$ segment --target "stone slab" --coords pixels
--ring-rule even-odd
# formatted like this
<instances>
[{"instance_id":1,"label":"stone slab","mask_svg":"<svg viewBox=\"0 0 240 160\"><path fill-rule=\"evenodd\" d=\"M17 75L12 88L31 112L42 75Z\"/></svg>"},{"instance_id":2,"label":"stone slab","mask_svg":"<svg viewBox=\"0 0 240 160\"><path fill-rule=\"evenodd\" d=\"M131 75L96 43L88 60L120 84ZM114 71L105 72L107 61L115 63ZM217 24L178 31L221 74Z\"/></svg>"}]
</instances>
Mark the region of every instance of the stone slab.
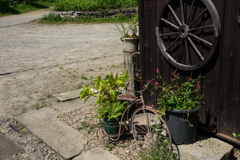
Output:
<instances>
[{"instance_id":1,"label":"stone slab","mask_svg":"<svg viewBox=\"0 0 240 160\"><path fill-rule=\"evenodd\" d=\"M13 142L11 141L6 137L4 135L0 134L0 159L2 160L10 158L12 155L17 154L21 154L25 152L26 151L22 148L18 146Z\"/></svg>"},{"instance_id":2,"label":"stone slab","mask_svg":"<svg viewBox=\"0 0 240 160\"><path fill-rule=\"evenodd\" d=\"M69 159L78 155L82 153L86 144L87 144L87 141L80 133L64 123L60 121L56 118L57 114L57 112L52 108L48 107L38 110L34 110L27 113L22 114L18 116L14 117L14 119L23 125L30 131L38 137L43 140L44 144L45 143L54 150L65 159Z\"/></svg>"},{"instance_id":3,"label":"stone slab","mask_svg":"<svg viewBox=\"0 0 240 160\"><path fill-rule=\"evenodd\" d=\"M89 150L74 158L73 160L119 160L119 158L118 158L109 152L102 149L98 147L94 148L93 148Z\"/></svg>"},{"instance_id":4,"label":"stone slab","mask_svg":"<svg viewBox=\"0 0 240 160\"><path fill-rule=\"evenodd\" d=\"M78 89L80 90L69 91L71 92L62 93L54 95L53 96L63 102L64 101L66 101L78 98L80 97L80 92L84 89ZM97 92L97 90L91 88L91 90L95 92L96 94Z\"/></svg>"},{"instance_id":5,"label":"stone slab","mask_svg":"<svg viewBox=\"0 0 240 160\"><path fill-rule=\"evenodd\" d=\"M55 105L51 106L52 108L60 110L62 112L68 112L81 108L85 107L89 105L94 104L96 103L97 99L96 97L91 97L85 102L87 103L84 103L84 99L80 99L80 98L74 100L63 102L61 102Z\"/></svg>"},{"instance_id":6,"label":"stone slab","mask_svg":"<svg viewBox=\"0 0 240 160\"><path fill-rule=\"evenodd\" d=\"M179 145L177 146L180 154L177 156L180 156L179 159L190 160L229 160L232 158L233 154L233 146L218 139L210 137L206 137L198 136L198 141L192 144L184 145ZM175 147L174 146L174 150L175 154L177 152L177 148Z\"/></svg>"}]
</instances>

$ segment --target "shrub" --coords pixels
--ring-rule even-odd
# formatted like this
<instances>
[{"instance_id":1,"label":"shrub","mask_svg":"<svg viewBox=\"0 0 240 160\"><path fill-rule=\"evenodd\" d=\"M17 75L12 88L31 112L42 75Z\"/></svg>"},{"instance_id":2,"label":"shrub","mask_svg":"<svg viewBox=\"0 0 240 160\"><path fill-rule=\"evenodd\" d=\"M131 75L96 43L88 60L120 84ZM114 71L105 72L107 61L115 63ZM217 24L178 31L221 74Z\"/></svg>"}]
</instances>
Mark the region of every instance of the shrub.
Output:
<instances>
[{"instance_id":1,"label":"shrub","mask_svg":"<svg viewBox=\"0 0 240 160\"><path fill-rule=\"evenodd\" d=\"M5 7L9 6L13 4L13 0L0 0L0 7Z\"/></svg>"},{"instance_id":2,"label":"shrub","mask_svg":"<svg viewBox=\"0 0 240 160\"><path fill-rule=\"evenodd\" d=\"M59 11L96 11L112 9L127 8L137 7L138 5L138 1L136 0L61 0L58 2L56 2L54 10Z\"/></svg>"}]
</instances>

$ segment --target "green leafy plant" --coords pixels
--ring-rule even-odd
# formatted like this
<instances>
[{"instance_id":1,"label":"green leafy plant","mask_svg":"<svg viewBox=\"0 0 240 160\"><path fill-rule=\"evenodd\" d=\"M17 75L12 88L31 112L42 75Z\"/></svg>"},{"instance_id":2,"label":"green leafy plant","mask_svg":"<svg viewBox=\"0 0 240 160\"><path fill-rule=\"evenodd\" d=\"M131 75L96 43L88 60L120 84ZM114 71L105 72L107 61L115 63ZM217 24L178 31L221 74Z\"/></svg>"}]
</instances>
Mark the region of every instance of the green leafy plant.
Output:
<instances>
[{"instance_id":1,"label":"green leafy plant","mask_svg":"<svg viewBox=\"0 0 240 160\"><path fill-rule=\"evenodd\" d=\"M137 34L137 28L139 24L138 22L139 20L137 15L133 15L131 20L128 23L128 27L123 27L125 26L121 23L120 22L120 27L117 25L116 24L117 29L113 29L117 31L121 34L121 36L120 40L123 42L124 42L124 38L139 38L139 36Z\"/></svg>"},{"instance_id":2,"label":"green leafy plant","mask_svg":"<svg viewBox=\"0 0 240 160\"><path fill-rule=\"evenodd\" d=\"M22 133L26 133L28 131L25 129L20 132Z\"/></svg>"},{"instance_id":3,"label":"green leafy plant","mask_svg":"<svg viewBox=\"0 0 240 160\"><path fill-rule=\"evenodd\" d=\"M169 160L176 159L176 154L172 152L168 157L169 149L169 142L168 142L169 140L164 138L164 137L160 136L162 137L158 137L158 140L150 145L150 149L144 152L140 152L139 155L140 153L141 160ZM160 142L162 143L159 143Z\"/></svg>"},{"instance_id":4,"label":"green leafy plant","mask_svg":"<svg viewBox=\"0 0 240 160\"><path fill-rule=\"evenodd\" d=\"M97 114L96 117L98 118L110 120L114 120L118 121L120 116L122 116L122 115L125 110L127 106L125 104L127 103L121 103L120 101L114 102L107 101L96 109Z\"/></svg>"},{"instance_id":5,"label":"green leafy plant","mask_svg":"<svg viewBox=\"0 0 240 160\"><path fill-rule=\"evenodd\" d=\"M236 138L240 138L240 134L232 133L233 137ZM237 157L240 157L240 152L238 151L236 151Z\"/></svg>"},{"instance_id":6,"label":"green leafy plant","mask_svg":"<svg viewBox=\"0 0 240 160\"><path fill-rule=\"evenodd\" d=\"M190 77L186 76L186 82L182 83L180 81L180 74L175 71L171 73L170 80L171 80L170 84L168 84L162 79L158 68L156 68L157 75L157 79L155 80L147 80L147 81L145 85L148 86L153 83L154 87L150 90L156 90L160 89L160 92L158 100L157 98L158 104L162 105L161 106L161 111L164 111L168 109L175 109L187 111L198 107L201 103L205 103L201 100L204 99L204 95L200 95L200 79L204 77L199 76L197 79L193 79ZM136 74L137 77L141 77L140 72L139 70ZM162 84L159 84L159 81L162 81ZM152 94L154 93L153 91Z\"/></svg>"},{"instance_id":7,"label":"green leafy plant","mask_svg":"<svg viewBox=\"0 0 240 160\"><path fill-rule=\"evenodd\" d=\"M114 144L112 143L111 142L108 146L109 151L112 151L113 147L114 149Z\"/></svg>"},{"instance_id":8,"label":"green leafy plant","mask_svg":"<svg viewBox=\"0 0 240 160\"><path fill-rule=\"evenodd\" d=\"M101 105L108 101L112 103L117 102L117 95L119 95L120 94L119 89L121 87L127 88L126 83L128 80L128 71L126 71L126 73L121 74L119 78L117 74L115 77L114 77L112 73L110 75L106 75L105 80L102 79L101 76L98 76L97 80L93 81L93 82L95 85L95 87L99 93L98 96L98 98L95 105ZM87 87L86 88L84 84L83 89L80 93L80 99L84 99L85 97L85 103L91 96L95 96L95 94L93 90L92 92L90 85Z\"/></svg>"}]
</instances>

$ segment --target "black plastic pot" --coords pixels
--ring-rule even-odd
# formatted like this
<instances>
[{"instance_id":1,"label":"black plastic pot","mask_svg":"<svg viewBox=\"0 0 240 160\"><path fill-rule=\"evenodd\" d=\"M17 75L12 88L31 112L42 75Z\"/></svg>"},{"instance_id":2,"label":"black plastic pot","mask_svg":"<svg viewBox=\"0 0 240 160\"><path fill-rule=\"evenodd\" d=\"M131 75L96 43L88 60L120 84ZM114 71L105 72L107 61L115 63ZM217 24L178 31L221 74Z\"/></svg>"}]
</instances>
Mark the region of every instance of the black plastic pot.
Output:
<instances>
[{"instance_id":1,"label":"black plastic pot","mask_svg":"<svg viewBox=\"0 0 240 160\"><path fill-rule=\"evenodd\" d=\"M170 109L165 112L165 120L168 127L170 131L172 139L175 144L191 144L197 141L197 134L198 116L199 110L203 107L200 105L199 107L191 110L188 110L187 113L189 113L189 116L187 116L186 111L183 111L174 109L170 110ZM190 125L191 124L194 126L190 127ZM189 119L188 120L188 121L185 120Z\"/></svg>"}]
</instances>

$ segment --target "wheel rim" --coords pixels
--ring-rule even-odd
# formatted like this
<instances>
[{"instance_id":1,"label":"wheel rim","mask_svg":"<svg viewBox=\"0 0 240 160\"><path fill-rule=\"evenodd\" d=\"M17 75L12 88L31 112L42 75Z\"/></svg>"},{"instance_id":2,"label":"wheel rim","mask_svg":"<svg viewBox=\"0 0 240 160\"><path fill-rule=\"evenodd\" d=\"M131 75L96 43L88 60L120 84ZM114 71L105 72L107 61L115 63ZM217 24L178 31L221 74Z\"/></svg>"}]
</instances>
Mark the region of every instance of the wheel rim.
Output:
<instances>
[{"instance_id":1,"label":"wheel rim","mask_svg":"<svg viewBox=\"0 0 240 160\"><path fill-rule=\"evenodd\" d=\"M137 145L143 153L147 153L148 152L152 149L160 149L163 156L163 158L167 158L170 154L172 149L172 142L170 133L166 124L158 114L154 111L150 109L146 109L140 108L133 113L132 118L131 124L133 136L135 140Z\"/></svg>"},{"instance_id":2,"label":"wheel rim","mask_svg":"<svg viewBox=\"0 0 240 160\"><path fill-rule=\"evenodd\" d=\"M179 69L187 71L195 70L201 67L207 63L212 57L214 55L217 44L221 26L220 23L220 19L217 11L213 3L209 0L204 0L198 1L194 0L190 1L182 0L168 0L168 2L163 9L158 20L156 28L156 33L158 44L163 55L169 63ZM177 11L182 14L177 15ZM195 14L197 10L199 13Z\"/></svg>"}]
</instances>

